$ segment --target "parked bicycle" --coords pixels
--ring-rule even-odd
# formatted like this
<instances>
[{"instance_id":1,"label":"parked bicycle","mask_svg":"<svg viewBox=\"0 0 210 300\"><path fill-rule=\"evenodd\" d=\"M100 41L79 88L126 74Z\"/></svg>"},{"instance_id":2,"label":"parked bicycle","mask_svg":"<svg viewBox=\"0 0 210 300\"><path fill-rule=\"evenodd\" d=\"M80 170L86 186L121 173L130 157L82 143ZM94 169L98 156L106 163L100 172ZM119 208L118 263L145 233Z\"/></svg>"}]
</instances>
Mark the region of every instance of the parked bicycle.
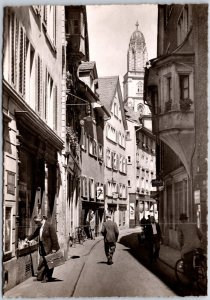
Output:
<instances>
[{"instance_id":1,"label":"parked bicycle","mask_svg":"<svg viewBox=\"0 0 210 300\"><path fill-rule=\"evenodd\" d=\"M195 249L193 255L193 266L194 274L192 274L191 278L186 274L186 270L184 261L182 258L177 261L175 267L175 271L176 277L179 283L186 285L192 284L197 290L203 294L203 295L207 293L207 260L205 255L204 254L202 249Z\"/></svg>"}]
</instances>

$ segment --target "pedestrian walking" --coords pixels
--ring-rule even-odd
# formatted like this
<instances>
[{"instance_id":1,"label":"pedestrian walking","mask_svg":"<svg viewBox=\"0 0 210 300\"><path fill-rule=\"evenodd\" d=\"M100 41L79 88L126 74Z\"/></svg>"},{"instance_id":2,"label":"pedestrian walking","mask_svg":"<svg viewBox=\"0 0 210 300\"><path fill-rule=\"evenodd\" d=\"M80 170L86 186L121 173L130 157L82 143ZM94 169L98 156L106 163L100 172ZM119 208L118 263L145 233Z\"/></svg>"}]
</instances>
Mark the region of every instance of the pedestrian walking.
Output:
<instances>
[{"instance_id":1,"label":"pedestrian walking","mask_svg":"<svg viewBox=\"0 0 210 300\"><path fill-rule=\"evenodd\" d=\"M146 216L143 216L140 221L140 225L141 229L140 233L138 235L138 240L140 244L143 244L145 240L145 233L146 229L147 221L145 217Z\"/></svg>"},{"instance_id":2,"label":"pedestrian walking","mask_svg":"<svg viewBox=\"0 0 210 300\"><path fill-rule=\"evenodd\" d=\"M160 226L155 220L154 216L151 216L150 219L150 223L147 223L146 228L145 235L146 233L146 242L148 250L149 258L151 262L152 262L156 261L159 256L160 245L162 241L162 236Z\"/></svg>"},{"instance_id":3,"label":"pedestrian walking","mask_svg":"<svg viewBox=\"0 0 210 300\"><path fill-rule=\"evenodd\" d=\"M202 243L203 235L202 233L195 223L190 223L189 224L187 215L185 213L181 213L179 218L181 223L179 224L178 229L178 239L180 246L181 251L181 255L184 261L184 265L185 271L189 278L193 279L194 272L193 265L193 250L198 249L202 249Z\"/></svg>"},{"instance_id":4,"label":"pedestrian walking","mask_svg":"<svg viewBox=\"0 0 210 300\"><path fill-rule=\"evenodd\" d=\"M93 211L90 217L90 235L91 239L95 239L95 215Z\"/></svg>"},{"instance_id":5,"label":"pedestrian walking","mask_svg":"<svg viewBox=\"0 0 210 300\"><path fill-rule=\"evenodd\" d=\"M147 221L147 220L144 215L143 217L140 221L140 225L144 233L146 227Z\"/></svg>"},{"instance_id":6,"label":"pedestrian walking","mask_svg":"<svg viewBox=\"0 0 210 300\"><path fill-rule=\"evenodd\" d=\"M46 220L48 219L44 216L38 215L33 218L33 219L37 226L36 230L27 238L26 237L26 242L38 237L39 245L39 250L40 258L39 263L37 269L37 281L40 281L44 283L52 280L53 268L51 269L48 268L45 258L46 255L57 252L60 249L55 229L53 225Z\"/></svg>"},{"instance_id":7,"label":"pedestrian walking","mask_svg":"<svg viewBox=\"0 0 210 300\"><path fill-rule=\"evenodd\" d=\"M115 251L116 247L116 243L119 235L119 231L116 223L111 220L111 216L112 215L108 214L106 216L106 222L103 223L101 232L104 237L104 246L105 252L107 259L107 264L109 265L113 264L113 255Z\"/></svg>"}]
</instances>

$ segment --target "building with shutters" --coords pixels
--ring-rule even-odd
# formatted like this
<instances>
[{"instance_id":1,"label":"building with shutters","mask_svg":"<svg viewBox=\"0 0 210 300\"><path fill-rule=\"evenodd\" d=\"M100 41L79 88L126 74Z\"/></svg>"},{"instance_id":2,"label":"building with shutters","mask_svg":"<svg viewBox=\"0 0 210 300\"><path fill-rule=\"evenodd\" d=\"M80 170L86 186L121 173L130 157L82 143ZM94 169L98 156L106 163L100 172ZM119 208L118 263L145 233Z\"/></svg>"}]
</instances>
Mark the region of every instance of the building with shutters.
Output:
<instances>
[{"instance_id":1,"label":"building with shutters","mask_svg":"<svg viewBox=\"0 0 210 300\"><path fill-rule=\"evenodd\" d=\"M178 247L177 232L180 213L187 213L190 222L196 222L203 232L207 233L207 133L208 129L207 116L207 92L208 82L207 78L208 62L208 8L207 4L158 5L158 37L157 58L149 61L145 75L145 99L151 107L153 118L153 131L159 141L157 151L157 176L164 182L163 189L159 192L160 206L160 221L163 225L163 233L165 237L165 242L174 247Z\"/></svg>"},{"instance_id":2,"label":"building with shutters","mask_svg":"<svg viewBox=\"0 0 210 300\"><path fill-rule=\"evenodd\" d=\"M105 193L105 213L108 212L112 213L112 217L119 227L120 228L125 228L129 226L129 213L127 189L127 172L126 149L126 131L127 127L124 113L123 102L120 85L119 78L118 76L102 77L98 79L98 92L100 100L110 114L112 116L106 120L104 131L104 155L105 169L104 173Z\"/></svg>"},{"instance_id":3,"label":"building with shutters","mask_svg":"<svg viewBox=\"0 0 210 300\"><path fill-rule=\"evenodd\" d=\"M82 132L81 141L81 161L80 194L80 224L85 226L85 230L89 237L88 229L88 225L91 224L91 228L93 229L95 236L99 235L104 219L105 188L104 185L104 168L105 164L104 159L104 137L105 119L110 118L110 114L99 100L99 96L96 91L98 87L98 76L95 62L83 62L79 67L80 89L80 96L84 101L84 112L83 116L81 115Z\"/></svg>"},{"instance_id":4,"label":"building with shutters","mask_svg":"<svg viewBox=\"0 0 210 300\"><path fill-rule=\"evenodd\" d=\"M37 249L38 245L36 241L29 247L24 246L24 239L36 228L32 217L40 212L45 215L53 222L59 234L57 223L59 218L58 211L64 195L61 188L62 176L62 153L65 143L65 136L62 125L62 104L65 104L65 82L63 78L66 60L62 60L62 45L65 45L64 16L64 6L21 6L19 7L6 7L4 11L3 75L2 98L3 119L4 123L3 134L3 144L4 166L3 170L4 182L3 190L4 194L3 209L4 220L3 233L3 243L4 289L8 289L24 280L31 275L31 255L35 270L37 265Z\"/></svg>"},{"instance_id":5,"label":"building with shutters","mask_svg":"<svg viewBox=\"0 0 210 300\"><path fill-rule=\"evenodd\" d=\"M82 125L80 121L84 116L80 98L84 88L78 77L77 70L82 60L89 60L89 55L86 10L85 6L32 6L6 7L4 11L2 107L4 124L3 131L3 152L4 160L3 175L4 179L3 192L4 197L3 202L3 272L4 290L9 289L32 275L32 269L35 273L39 257L37 240L33 240L30 247L23 240L32 233L36 227L33 221L34 215L39 214L45 215L54 225L56 229L61 250L67 255L69 238L73 229L80 224L80 201L81 149ZM77 105L72 109L75 101Z\"/></svg>"}]
</instances>

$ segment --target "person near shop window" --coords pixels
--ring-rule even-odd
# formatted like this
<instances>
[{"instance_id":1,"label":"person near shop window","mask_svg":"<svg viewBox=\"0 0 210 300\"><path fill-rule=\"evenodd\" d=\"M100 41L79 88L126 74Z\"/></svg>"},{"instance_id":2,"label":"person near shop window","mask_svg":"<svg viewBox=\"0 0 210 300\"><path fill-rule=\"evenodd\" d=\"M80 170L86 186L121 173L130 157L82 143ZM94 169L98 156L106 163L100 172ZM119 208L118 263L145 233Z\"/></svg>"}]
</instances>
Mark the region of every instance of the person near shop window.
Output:
<instances>
[{"instance_id":1,"label":"person near shop window","mask_svg":"<svg viewBox=\"0 0 210 300\"><path fill-rule=\"evenodd\" d=\"M159 223L156 222L154 216L151 216L150 219L150 224L148 221L147 223L145 231L146 244L148 251L150 262L155 262L159 257L160 245L162 242L162 235Z\"/></svg>"},{"instance_id":2,"label":"person near shop window","mask_svg":"<svg viewBox=\"0 0 210 300\"><path fill-rule=\"evenodd\" d=\"M189 224L187 215L185 213L181 213L179 219L181 223L179 224L178 229L178 241L180 246L181 254L182 257L184 261L184 268L186 273L189 277L189 278L193 279L193 251L196 249L202 249L202 245L203 235L200 229L199 229L195 223L190 223Z\"/></svg>"},{"instance_id":3,"label":"person near shop window","mask_svg":"<svg viewBox=\"0 0 210 300\"><path fill-rule=\"evenodd\" d=\"M90 235L91 239L95 239L95 216L94 212L93 212L90 217Z\"/></svg>"},{"instance_id":4,"label":"person near shop window","mask_svg":"<svg viewBox=\"0 0 210 300\"><path fill-rule=\"evenodd\" d=\"M101 232L104 237L104 246L105 252L107 259L107 264L109 265L113 264L113 255L115 251L116 247L116 243L118 239L119 233L119 231L116 223L111 220L111 214L107 214L106 217L106 222L103 223Z\"/></svg>"},{"instance_id":5,"label":"person near shop window","mask_svg":"<svg viewBox=\"0 0 210 300\"><path fill-rule=\"evenodd\" d=\"M38 215L33 218L33 219L35 223L37 226L36 230L27 238L26 237L26 242L27 242L37 237L38 237L39 243L39 250L40 258L39 263L37 269L37 281L40 281L44 283L52 280L53 268L51 269L48 268L45 258L45 256L51 253L54 253L60 249L56 232L54 226L50 223L48 222L46 217L44 216Z\"/></svg>"}]
</instances>

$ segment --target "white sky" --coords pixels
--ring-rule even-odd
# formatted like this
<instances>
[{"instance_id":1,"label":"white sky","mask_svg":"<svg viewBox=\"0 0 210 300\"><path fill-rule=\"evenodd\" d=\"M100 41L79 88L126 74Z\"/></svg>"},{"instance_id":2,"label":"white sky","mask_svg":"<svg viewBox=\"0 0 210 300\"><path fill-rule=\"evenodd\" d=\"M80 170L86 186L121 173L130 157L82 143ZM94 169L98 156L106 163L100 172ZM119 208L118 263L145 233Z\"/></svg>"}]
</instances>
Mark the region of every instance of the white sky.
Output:
<instances>
[{"instance_id":1,"label":"white sky","mask_svg":"<svg viewBox=\"0 0 210 300\"><path fill-rule=\"evenodd\" d=\"M157 39L157 5L151 4L146 5L140 4L138 5L87 5L87 19L88 25L89 45L90 61L96 61L98 76L106 76L119 75L121 80L127 71L127 54L130 38L132 34L136 29L136 20L139 24L139 29L144 35L148 53L148 59L156 57Z\"/></svg>"}]
</instances>

